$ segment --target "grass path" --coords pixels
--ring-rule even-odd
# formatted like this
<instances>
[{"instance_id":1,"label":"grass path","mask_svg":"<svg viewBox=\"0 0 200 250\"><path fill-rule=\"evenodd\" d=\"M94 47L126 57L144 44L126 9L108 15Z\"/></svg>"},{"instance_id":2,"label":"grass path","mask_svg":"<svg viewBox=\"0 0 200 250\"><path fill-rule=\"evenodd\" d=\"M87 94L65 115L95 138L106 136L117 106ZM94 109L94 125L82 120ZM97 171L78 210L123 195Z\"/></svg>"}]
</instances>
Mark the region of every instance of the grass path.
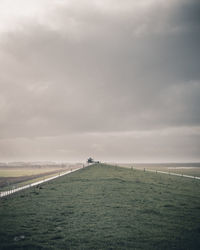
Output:
<instances>
[{"instance_id":1,"label":"grass path","mask_svg":"<svg viewBox=\"0 0 200 250\"><path fill-rule=\"evenodd\" d=\"M0 199L0 249L6 249L128 249L146 249L150 250L163 249L200 249L200 182L196 180L165 175L157 175L153 173L110 166L100 164L88 167L69 175L63 176L43 185L41 189L28 189L13 195L11 199Z\"/></svg>"}]
</instances>

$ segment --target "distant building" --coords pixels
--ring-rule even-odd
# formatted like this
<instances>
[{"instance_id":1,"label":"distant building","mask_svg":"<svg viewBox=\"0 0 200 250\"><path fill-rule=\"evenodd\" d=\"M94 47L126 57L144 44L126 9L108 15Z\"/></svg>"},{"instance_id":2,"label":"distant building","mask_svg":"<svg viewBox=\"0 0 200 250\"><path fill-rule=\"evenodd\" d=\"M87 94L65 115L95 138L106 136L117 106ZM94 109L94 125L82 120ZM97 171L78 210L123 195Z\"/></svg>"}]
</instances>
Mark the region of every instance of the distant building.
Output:
<instances>
[{"instance_id":1,"label":"distant building","mask_svg":"<svg viewBox=\"0 0 200 250\"><path fill-rule=\"evenodd\" d=\"M93 163L100 163L100 161L94 161L94 159L90 157L89 157L87 161L88 164Z\"/></svg>"},{"instance_id":2,"label":"distant building","mask_svg":"<svg viewBox=\"0 0 200 250\"><path fill-rule=\"evenodd\" d=\"M90 156L87 161L88 165L90 163L94 163L94 161Z\"/></svg>"}]
</instances>

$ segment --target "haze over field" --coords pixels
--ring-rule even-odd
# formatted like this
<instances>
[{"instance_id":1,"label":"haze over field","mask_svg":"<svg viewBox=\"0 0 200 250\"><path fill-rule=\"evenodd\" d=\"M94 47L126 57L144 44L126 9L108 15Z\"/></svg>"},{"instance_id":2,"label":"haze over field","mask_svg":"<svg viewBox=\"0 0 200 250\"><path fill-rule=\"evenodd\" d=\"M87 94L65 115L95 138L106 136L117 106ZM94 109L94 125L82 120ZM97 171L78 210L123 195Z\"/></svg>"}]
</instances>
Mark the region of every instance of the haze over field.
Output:
<instances>
[{"instance_id":1,"label":"haze over field","mask_svg":"<svg viewBox=\"0 0 200 250\"><path fill-rule=\"evenodd\" d=\"M99 160L129 162L127 161L150 162L176 161L181 162L200 161L200 23L200 0L175 0L171 1L155 0L53 0L0 0L0 7L0 161L37 161L42 160L79 161L86 160L89 155Z\"/></svg>"}]
</instances>

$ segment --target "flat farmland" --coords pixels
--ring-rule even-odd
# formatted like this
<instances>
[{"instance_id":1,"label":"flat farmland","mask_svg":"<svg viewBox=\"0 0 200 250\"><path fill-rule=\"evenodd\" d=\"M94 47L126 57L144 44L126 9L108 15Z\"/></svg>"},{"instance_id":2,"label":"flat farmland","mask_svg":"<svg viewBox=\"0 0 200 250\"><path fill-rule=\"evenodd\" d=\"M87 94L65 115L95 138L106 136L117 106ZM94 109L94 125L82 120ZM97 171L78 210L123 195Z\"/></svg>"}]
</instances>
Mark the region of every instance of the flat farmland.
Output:
<instances>
[{"instance_id":1,"label":"flat farmland","mask_svg":"<svg viewBox=\"0 0 200 250\"><path fill-rule=\"evenodd\" d=\"M200 181L198 180L166 175L157 175L153 173L101 164L97 164L85 168L66 176L61 177L43 185L39 188L28 189L1 200L0 209L0 242L2 249L139 249L158 250L185 249L195 250L200 249Z\"/></svg>"},{"instance_id":2,"label":"flat farmland","mask_svg":"<svg viewBox=\"0 0 200 250\"><path fill-rule=\"evenodd\" d=\"M48 173L57 170L61 170L60 168L56 168L56 166L54 169L50 168L33 168L29 167L25 168L20 168L21 167L17 168L10 168L8 169L4 168L0 168L0 176L3 177L17 177L35 175L39 174Z\"/></svg>"}]
</instances>

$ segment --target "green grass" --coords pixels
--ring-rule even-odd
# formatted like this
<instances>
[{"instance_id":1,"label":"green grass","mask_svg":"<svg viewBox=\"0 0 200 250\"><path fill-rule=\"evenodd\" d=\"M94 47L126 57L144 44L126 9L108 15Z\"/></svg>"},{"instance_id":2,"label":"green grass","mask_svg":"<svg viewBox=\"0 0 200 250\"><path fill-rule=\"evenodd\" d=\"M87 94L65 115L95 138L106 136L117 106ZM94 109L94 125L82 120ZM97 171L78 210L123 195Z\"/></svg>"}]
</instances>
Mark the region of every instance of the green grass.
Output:
<instances>
[{"instance_id":1,"label":"green grass","mask_svg":"<svg viewBox=\"0 0 200 250\"><path fill-rule=\"evenodd\" d=\"M7 198L0 200L0 249L7 249L149 249L200 249L200 181L190 179L152 173L104 165L100 164L92 166L66 176L61 177L47 184L42 185L42 189L30 189Z\"/></svg>"}]
</instances>

